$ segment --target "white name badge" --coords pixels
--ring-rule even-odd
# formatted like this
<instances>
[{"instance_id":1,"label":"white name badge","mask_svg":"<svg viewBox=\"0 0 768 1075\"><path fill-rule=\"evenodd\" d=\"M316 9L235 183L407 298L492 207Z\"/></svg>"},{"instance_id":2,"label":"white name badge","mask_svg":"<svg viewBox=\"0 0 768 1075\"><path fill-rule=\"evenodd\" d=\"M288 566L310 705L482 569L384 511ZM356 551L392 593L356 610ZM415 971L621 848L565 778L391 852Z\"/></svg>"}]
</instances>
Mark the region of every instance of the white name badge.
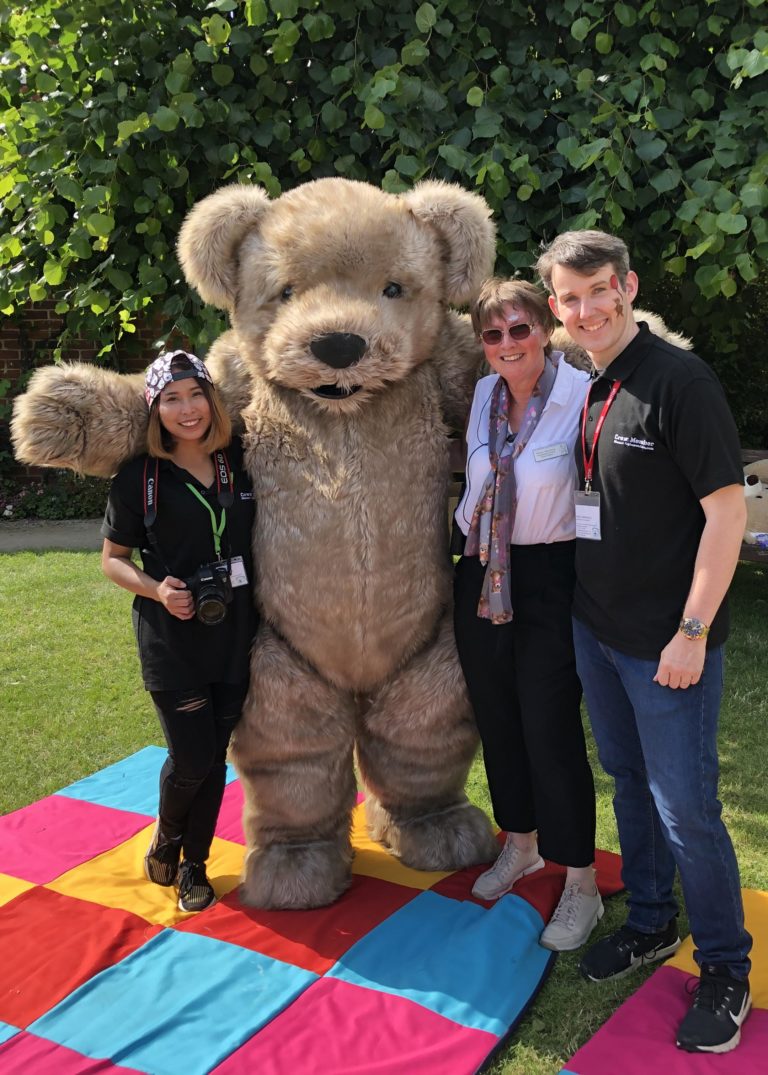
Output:
<instances>
[{"instance_id":1,"label":"white name badge","mask_svg":"<svg viewBox=\"0 0 768 1075\"><path fill-rule=\"evenodd\" d=\"M238 556L233 558L229 561L230 565L230 577L232 588L247 585L248 580L242 556Z\"/></svg>"},{"instance_id":2,"label":"white name badge","mask_svg":"<svg viewBox=\"0 0 768 1075\"><path fill-rule=\"evenodd\" d=\"M601 541L600 516L600 492L588 492L581 490L576 490L574 494L575 501L576 537L589 540Z\"/></svg>"},{"instance_id":3,"label":"white name badge","mask_svg":"<svg viewBox=\"0 0 768 1075\"><path fill-rule=\"evenodd\" d=\"M533 453L535 461L539 462L558 457L569 455L569 448L566 442L562 442L555 444L535 449Z\"/></svg>"}]
</instances>

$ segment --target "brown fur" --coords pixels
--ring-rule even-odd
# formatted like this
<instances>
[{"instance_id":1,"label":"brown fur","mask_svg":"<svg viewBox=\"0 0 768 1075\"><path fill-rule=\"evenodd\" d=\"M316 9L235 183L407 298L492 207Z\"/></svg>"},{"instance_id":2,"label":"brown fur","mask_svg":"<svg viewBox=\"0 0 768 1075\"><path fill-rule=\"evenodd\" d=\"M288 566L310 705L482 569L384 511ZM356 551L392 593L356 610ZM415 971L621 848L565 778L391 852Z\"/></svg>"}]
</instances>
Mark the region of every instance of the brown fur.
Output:
<instances>
[{"instance_id":1,"label":"brown fur","mask_svg":"<svg viewBox=\"0 0 768 1075\"><path fill-rule=\"evenodd\" d=\"M478 364L479 348L466 319L449 312L448 303L468 303L493 266L493 228L485 202L455 186L429 182L398 198L365 184L336 179L308 183L271 202L253 188L228 187L193 208L181 231L178 251L188 279L206 300L229 310L232 326L207 356L212 375L235 411L244 403L247 459L258 505L254 541L257 596L264 620L253 649L250 693L232 747L245 792L246 863L242 892L245 902L264 907L309 907L335 900L350 881L349 815L354 801L353 751L368 787L371 829L411 866L450 870L491 859L497 849L486 817L467 802L462 788L477 741L450 627L451 566L446 547L447 427L464 421ZM51 370L49 383L33 382L16 422L17 447L28 460L110 473L139 449L142 402L134 383L134 402L105 436L99 421L125 382L114 374L92 379L82 366L74 371ZM314 356L311 342L328 333L353 334L365 342L359 362L337 369ZM63 407L38 410L44 396L73 376L79 383L78 438L68 434ZM357 390L346 398L322 398L313 391L328 385ZM394 282L403 289L398 298L386 295Z\"/></svg>"},{"instance_id":2,"label":"brown fur","mask_svg":"<svg viewBox=\"0 0 768 1075\"><path fill-rule=\"evenodd\" d=\"M178 251L188 279L206 300L228 310L233 328L216 341L207 363L231 412L243 412L247 460L258 508L253 540L257 600L264 618L252 652L250 692L232 746L244 789L247 849L242 897L259 907L311 907L333 901L350 883L349 818L354 798L353 753L367 787L370 831L410 865L427 869L454 869L493 858L497 849L486 817L466 801L463 786L477 740L450 625L451 565L446 546L447 428L463 426L482 352L466 318L450 312L448 303L468 303L493 268L493 229L483 200L444 183L426 183L398 198L362 183L327 178L296 188L272 203L257 189L238 186L222 189L193 208L181 231ZM140 449L146 412L138 382L83 366L40 371L17 407L13 432L18 454L27 461L109 475ZM365 344L358 361L340 369L315 357L312 342L329 333L353 334ZM317 396L329 386L357 390L338 399ZM392 282L403 288L398 298L386 295Z\"/></svg>"},{"instance_id":3,"label":"brown fur","mask_svg":"<svg viewBox=\"0 0 768 1075\"><path fill-rule=\"evenodd\" d=\"M143 400L143 375L119 376L87 364L42 367L32 375L27 392L16 400L11 427L14 448L17 459L36 465L69 468L79 473L103 477L112 476L122 463L145 450L147 410Z\"/></svg>"}]
</instances>

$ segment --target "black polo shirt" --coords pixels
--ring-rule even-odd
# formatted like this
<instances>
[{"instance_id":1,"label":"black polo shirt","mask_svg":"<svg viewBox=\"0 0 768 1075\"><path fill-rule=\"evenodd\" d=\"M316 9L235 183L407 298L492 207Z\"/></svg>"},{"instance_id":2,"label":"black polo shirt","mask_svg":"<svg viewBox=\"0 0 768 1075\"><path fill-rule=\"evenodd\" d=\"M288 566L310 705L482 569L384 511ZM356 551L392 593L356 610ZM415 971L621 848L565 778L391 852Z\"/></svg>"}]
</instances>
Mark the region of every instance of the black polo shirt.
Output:
<instances>
[{"instance_id":1,"label":"black polo shirt","mask_svg":"<svg viewBox=\"0 0 768 1075\"><path fill-rule=\"evenodd\" d=\"M251 544L254 509L252 486L243 466L243 452L240 438L234 438L226 453L233 474L234 504L229 508L222 538L222 556L242 556L250 584L235 588L223 622L209 627L195 618L183 621L169 614L161 603L136 595L133 605L133 620L146 690L175 690L218 682L239 683L248 678L250 648L257 622L253 601L254 583ZM143 569L152 579L161 580L168 574L186 580L202 565L216 560L209 512L186 485L191 483L212 507L218 522L221 515L216 482L207 488L173 461L148 459L151 476L159 462L156 497L157 517L154 528L163 563L151 546L144 525L144 477L146 456L141 456L126 464L112 482L101 535L120 545L139 549Z\"/></svg>"},{"instance_id":2,"label":"black polo shirt","mask_svg":"<svg viewBox=\"0 0 768 1075\"><path fill-rule=\"evenodd\" d=\"M592 486L601 496L601 541L577 539L574 614L603 642L628 655L655 661L677 630L692 580L694 566L705 518L699 500L725 486L743 483L743 473L738 435L722 389L711 369L696 355L672 345L651 333L643 322L636 337L592 384L587 426L587 446L591 448L596 422L615 379L622 385L605 419L598 442ZM728 633L727 601L723 602L712 624L707 645L721 645ZM580 488L584 489L584 469L580 442L576 449Z\"/></svg>"}]
</instances>

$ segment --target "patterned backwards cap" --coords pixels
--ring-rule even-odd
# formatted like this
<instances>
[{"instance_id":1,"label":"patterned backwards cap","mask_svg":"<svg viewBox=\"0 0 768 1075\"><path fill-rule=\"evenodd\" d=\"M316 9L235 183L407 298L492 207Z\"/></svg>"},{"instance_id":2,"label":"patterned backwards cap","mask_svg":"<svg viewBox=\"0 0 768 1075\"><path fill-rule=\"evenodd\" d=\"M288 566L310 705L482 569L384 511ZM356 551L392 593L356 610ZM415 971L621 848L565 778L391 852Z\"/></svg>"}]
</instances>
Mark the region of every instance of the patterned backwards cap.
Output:
<instances>
[{"instance_id":1,"label":"patterned backwards cap","mask_svg":"<svg viewBox=\"0 0 768 1075\"><path fill-rule=\"evenodd\" d=\"M173 381L185 379L190 377L205 380L212 384L213 380L204 363L191 353L181 350L177 350L173 352L166 352L159 355L146 370L145 383L145 398L149 407L165 386ZM179 357L187 359L191 368L172 371L172 362Z\"/></svg>"}]
</instances>

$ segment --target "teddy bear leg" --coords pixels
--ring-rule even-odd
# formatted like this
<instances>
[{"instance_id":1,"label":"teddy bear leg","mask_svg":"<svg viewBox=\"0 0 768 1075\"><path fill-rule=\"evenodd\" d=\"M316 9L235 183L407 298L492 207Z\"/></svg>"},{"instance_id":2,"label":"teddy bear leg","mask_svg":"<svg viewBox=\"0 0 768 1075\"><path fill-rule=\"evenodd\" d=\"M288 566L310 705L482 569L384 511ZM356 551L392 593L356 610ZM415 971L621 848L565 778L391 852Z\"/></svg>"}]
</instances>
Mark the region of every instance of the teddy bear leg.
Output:
<instances>
[{"instance_id":1,"label":"teddy bear leg","mask_svg":"<svg viewBox=\"0 0 768 1075\"><path fill-rule=\"evenodd\" d=\"M243 903L254 907L303 909L330 904L350 885L351 876L350 814L356 795L353 762L354 711L350 696L327 683L264 624L260 629L252 654L250 691L232 742L231 755L243 787L245 799L243 821L247 849L240 895Z\"/></svg>"},{"instance_id":2,"label":"teddy bear leg","mask_svg":"<svg viewBox=\"0 0 768 1075\"><path fill-rule=\"evenodd\" d=\"M435 640L417 654L413 660L382 687L359 722L357 748L358 764L367 789L366 811L371 837L387 845L406 865L425 870L452 870L494 859L498 849L489 820L483 812L468 802L463 787L479 740L456 653L451 620L446 615Z\"/></svg>"}]
</instances>

